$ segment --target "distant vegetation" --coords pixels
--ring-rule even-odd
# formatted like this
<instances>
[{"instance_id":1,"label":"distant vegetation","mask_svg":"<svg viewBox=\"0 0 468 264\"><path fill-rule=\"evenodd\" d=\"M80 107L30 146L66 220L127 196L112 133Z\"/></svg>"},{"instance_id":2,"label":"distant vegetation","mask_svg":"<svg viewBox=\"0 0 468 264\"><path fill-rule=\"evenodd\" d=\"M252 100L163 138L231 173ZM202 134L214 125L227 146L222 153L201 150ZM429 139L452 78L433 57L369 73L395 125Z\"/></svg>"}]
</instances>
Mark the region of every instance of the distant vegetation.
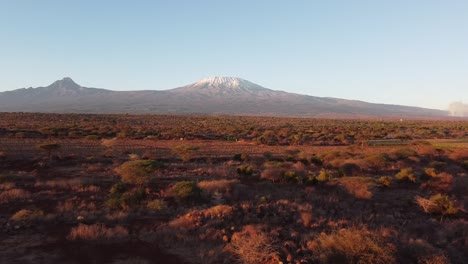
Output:
<instances>
[{"instance_id":1,"label":"distant vegetation","mask_svg":"<svg viewBox=\"0 0 468 264\"><path fill-rule=\"evenodd\" d=\"M454 121L344 120L210 116L38 114L6 113L0 115L0 232L3 237L0 258L5 263L43 262L59 263L290 263L468 263L468 140L468 122Z\"/></svg>"}]
</instances>

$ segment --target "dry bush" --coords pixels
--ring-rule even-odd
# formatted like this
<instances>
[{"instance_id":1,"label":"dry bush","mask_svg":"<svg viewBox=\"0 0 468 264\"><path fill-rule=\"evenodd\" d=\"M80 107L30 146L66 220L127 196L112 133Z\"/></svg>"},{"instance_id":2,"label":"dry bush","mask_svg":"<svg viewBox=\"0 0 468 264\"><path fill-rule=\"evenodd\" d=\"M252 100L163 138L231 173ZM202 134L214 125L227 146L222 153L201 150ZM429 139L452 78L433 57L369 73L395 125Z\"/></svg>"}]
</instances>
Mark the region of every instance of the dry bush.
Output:
<instances>
[{"instance_id":1,"label":"dry bush","mask_svg":"<svg viewBox=\"0 0 468 264\"><path fill-rule=\"evenodd\" d=\"M308 249L312 251L315 259L321 263L368 263L385 264L396 263L393 246L386 244L377 236L365 228L362 229L354 228L348 229L341 229L330 234L322 233L313 240L308 242L307 245Z\"/></svg>"},{"instance_id":2,"label":"dry bush","mask_svg":"<svg viewBox=\"0 0 468 264\"><path fill-rule=\"evenodd\" d=\"M147 209L151 210L152 211L159 211L163 210L167 208L167 204L164 200L160 199L153 199L155 200L148 201L147 204Z\"/></svg>"},{"instance_id":3,"label":"dry bush","mask_svg":"<svg viewBox=\"0 0 468 264\"><path fill-rule=\"evenodd\" d=\"M56 189L56 188L65 189L72 189L76 190L81 188L84 182L83 179L78 178L75 178L71 179L59 179L44 181L37 181L34 186L37 187L44 187Z\"/></svg>"},{"instance_id":4,"label":"dry bush","mask_svg":"<svg viewBox=\"0 0 468 264\"><path fill-rule=\"evenodd\" d=\"M454 202L447 195L437 194L430 197L430 199L426 199L416 195L415 202L427 213L432 213L444 215L448 215L457 214L460 210L460 208L456 206Z\"/></svg>"},{"instance_id":5,"label":"dry bush","mask_svg":"<svg viewBox=\"0 0 468 264\"><path fill-rule=\"evenodd\" d=\"M203 223L211 220L222 221L227 217L232 217L233 211L234 211L232 206L224 205L217 205L215 206L201 210L194 210L184 215L169 222L169 226L175 228L188 230L192 230L203 224Z\"/></svg>"},{"instance_id":6,"label":"dry bush","mask_svg":"<svg viewBox=\"0 0 468 264\"><path fill-rule=\"evenodd\" d=\"M228 189L234 184L238 183L240 181L236 180L228 180L222 179L224 180L206 180L198 182L198 187L200 187L203 191L207 193L212 194L218 191L219 192L224 192Z\"/></svg>"},{"instance_id":7,"label":"dry bush","mask_svg":"<svg viewBox=\"0 0 468 264\"><path fill-rule=\"evenodd\" d=\"M404 168L399 171L395 176L397 180L402 181L406 181L415 183L417 180L415 175L414 174L413 169L409 167L410 168Z\"/></svg>"},{"instance_id":8,"label":"dry bush","mask_svg":"<svg viewBox=\"0 0 468 264\"><path fill-rule=\"evenodd\" d=\"M7 203L12 201L21 200L27 199L31 197L31 195L29 192L22 189L16 188L12 189L10 189L2 191L0 194L0 204L3 203Z\"/></svg>"},{"instance_id":9,"label":"dry bush","mask_svg":"<svg viewBox=\"0 0 468 264\"><path fill-rule=\"evenodd\" d=\"M448 155L450 159L458 161L468 160L468 149L459 148L461 149L456 149L454 150Z\"/></svg>"},{"instance_id":10,"label":"dry bush","mask_svg":"<svg viewBox=\"0 0 468 264\"><path fill-rule=\"evenodd\" d=\"M274 244L274 241L265 233L261 231L256 227L252 225L247 225L249 226L244 226L241 232L237 232L232 235L231 241L229 245L227 246L227 250L233 254L241 263L254 264L267 263L275 258L278 253L278 250Z\"/></svg>"},{"instance_id":11,"label":"dry bush","mask_svg":"<svg viewBox=\"0 0 468 264\"><path fill-rule=\"evenodd\" d=\"M384 176L380 177L377 181L377 183L381 185L382 186L386 187L390 187L392 184L392 177L388 176Z\"/></svg>"},{"instance_id":12,"label":"dry bush","mask_svg":"<svg viewBox=\"0 0 468 264\"><path fill-rule=\"evenodd\" d=\"M66 239L73 240L84 240L88 241L99 240L108 240L106 241L127 239L129 234L127 229L122 226L118 225L112 228L107 227L102 224L96 224L90 225L80 224L76 227L73 227Z\"/></svg>"},{"instance_id":13,"label":"dry bush","mask_svg":"<svg viewBox=\"0 0 468 264\"><path fill-rule=\"evenodd\" d=\"M139 185L143 185L148 183L150 179L150 176L154 173L156 169L161 169L164 165L160 162L149 160L132 160L124 163L115 170L122 176L122 181L126 183L130 183Z\"/></svg>"},{"instance_id":14,"label":"dry bush","mask_svg":"<svg viewBox=\"0 0 468 264\"><path fill-rule=\"evenodd\" d=\"M75 191L80 192L90 192L97 193L101 191L99 190L101 190L99 186L91 185L87 186L81 186L78 188L71 188Z\"/></svg>"},{"instance_id":15,"label":"dry bush","mask_svg":"<svg viewBox=\"0 0 468 264\"><path fill-rule=\"evenodd\" d=\"M416 263L421 264L446 264L451 263L447 256L446 256L445 252L433 246L427 241L423 239L410 239L408 243L405 247L402 253L412 260Z\"/></svg>"},{"instance_id":16,"label":"dry bush","mask_svg":"<svg viewBox=\"0 0 468 264\"><path fill-rule=\"evenodd\" d=\"M16 184L11 182L7 182L5 183L1 183L0 186L0 190L8 190L16 188Z\"/></svg>"},{"instance_id":17,"label":"dry bush","mask_svg":"<svg viewBox=\"0 0 468 264\"><path fill-rule=\"evenodd\" d=\"M372 197L372 192L370 191L375 185L372 179L371 178L359 177L344 177L342 178L336 179L339 185L343 187L347 192L356 198L361 199L371 199Z\"/></svg>"},{"instance_id":18,"label":"dry bush","mask_svg":"<svg viewBox=\"0 0 468 264\"><path fill-rule=\"evenodd\" d=\"M432 173L432 177L428 182L421 185L422 188L426 188L430 189L433 193L447 193L451 191L452 189L453 177L450 173L443 172L442 173L434 175Z\"/></svg>"},{"instance_id":19,"label":"dry bush","mask_svg":"<svg viewBox=\"0 0 468 264\"><path fill-rule=\"evenodd\" d=\"M44 215L43 211L36 209L31 210L27 209L21 209L13 215L11 216L10 220L20 222L27 222L36 220L42 218Z\"/></svg>"},{"instance_id":20,"label":"dry bush","mask_svg":"<svg viewBox=\"0 0 468 264\"><path fill-rule=\"evenodd\" d=\"M300 214L300 218L302 223L306 228L310 226L314 218L312 213L310 212L301 212Z\"/></svg>"},{"instance_id":21,"label":"dry bush","mask_svg":"<svg viewBox=\"0 0 468 264\"><path fill-rule=\"evenodd\" d=\"M399 160L406 159L410 157L417 157L418 155L418 153L414 150L410 148L400 148L393 151L389 154L389 158L395 160Z\"/></svg>"},{"instance_id":22,"label":"dry bush","mask_svg":"<svg viewBox=\"0 0 468 264\"><path fill-rule=\"evenodd\" d=\"M273 182L273 183L282 181L285 170L281 168L268 168L264 170L263 170L261 174L261 179L265 179Z\"/></svg>"}]
</instances>

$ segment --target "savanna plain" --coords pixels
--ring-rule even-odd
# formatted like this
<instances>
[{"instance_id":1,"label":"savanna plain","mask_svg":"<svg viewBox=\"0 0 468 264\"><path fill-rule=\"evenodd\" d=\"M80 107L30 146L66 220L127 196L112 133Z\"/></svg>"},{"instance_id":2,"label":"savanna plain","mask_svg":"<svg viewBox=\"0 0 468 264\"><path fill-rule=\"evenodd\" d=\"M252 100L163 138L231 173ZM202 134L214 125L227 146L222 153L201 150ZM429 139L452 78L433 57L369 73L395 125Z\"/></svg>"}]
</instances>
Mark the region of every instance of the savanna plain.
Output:
<instances>
[{"instance_id":1,"label":"savanna plain","mask_svg":"<svg viewBox=\"0 0 468 264\"><path fill-rule=\"evenodd\" d=\"M444 120L402 120L398 119L346 120L230 116L45 114L33 113L0 113L0 258L2 263L366 263L416 263L421 264L468 263L468 121L460 119Z\"/></svg>"}]
</instances>

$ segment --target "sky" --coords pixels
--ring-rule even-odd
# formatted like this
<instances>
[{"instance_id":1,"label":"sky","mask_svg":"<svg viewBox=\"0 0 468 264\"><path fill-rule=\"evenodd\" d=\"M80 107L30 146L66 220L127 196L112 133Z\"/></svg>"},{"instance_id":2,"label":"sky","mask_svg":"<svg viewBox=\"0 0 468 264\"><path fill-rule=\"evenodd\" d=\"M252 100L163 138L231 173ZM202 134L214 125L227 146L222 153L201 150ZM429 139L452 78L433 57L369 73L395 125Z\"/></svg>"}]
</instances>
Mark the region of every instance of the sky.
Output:
<instances>
[{"instance_id":1,"label":"sky","mask_svg":"<svg viewBox=\"0 0 468 264\"><path fill-rule=\"evenodd\" d=\"M334 97L380 103L397 104L446 109L452 101L468 102L468 1L464 0L341 0L306 0L302 1L250 0L169 0L165 1L149 0L122 1L118 0L0 0L0 91L29 87L45 86L64 77L70 77L82 86L119 90L168 89L182 86L206 77L217 76L239 77L271 89L324 97Z\"/></svg>"}]
</instances>

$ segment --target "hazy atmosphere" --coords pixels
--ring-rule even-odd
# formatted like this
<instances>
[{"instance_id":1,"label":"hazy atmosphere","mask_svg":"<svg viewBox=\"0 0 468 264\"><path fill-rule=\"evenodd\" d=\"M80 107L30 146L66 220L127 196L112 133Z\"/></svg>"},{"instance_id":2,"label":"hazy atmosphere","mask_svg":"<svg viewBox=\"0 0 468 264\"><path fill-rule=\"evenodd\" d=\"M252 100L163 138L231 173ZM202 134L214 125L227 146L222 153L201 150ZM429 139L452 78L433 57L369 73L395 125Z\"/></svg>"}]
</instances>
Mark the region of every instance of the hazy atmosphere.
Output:
<instances>
[{"instance_id":1,"label":"hazy atmosphere","mask_svg":"<svg viewBox=\"0 0 468 264\"><path fill-rule=\"evenodd\" d=\"M243 78L267 88L316 96L363 100L369 102L406 105L447 110L450 104L466 112L468 97L468 1L462 1L186 1L52 1L0 0L0 70L2 74L0 81L0 91L29 87L45 86L68 75L83 86L120 90L164 90L189 84L209 76L230 76Z\"/></svg>"}]
</instances>

